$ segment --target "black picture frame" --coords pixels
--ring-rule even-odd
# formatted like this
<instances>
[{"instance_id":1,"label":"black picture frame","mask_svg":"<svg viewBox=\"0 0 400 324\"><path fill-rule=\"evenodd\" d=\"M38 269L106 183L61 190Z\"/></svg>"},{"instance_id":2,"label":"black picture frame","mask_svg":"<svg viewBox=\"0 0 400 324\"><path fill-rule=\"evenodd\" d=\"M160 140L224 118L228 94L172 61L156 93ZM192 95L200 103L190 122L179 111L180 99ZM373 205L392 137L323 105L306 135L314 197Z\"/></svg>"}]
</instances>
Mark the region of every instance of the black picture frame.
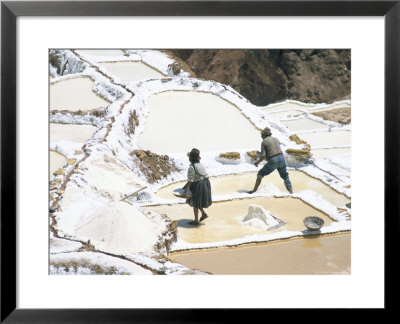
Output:
<instances>
[{"instance_id":1,"label":"black picture frame","mask_svg":"<svg viewBox=\"0 0 400 324\"><path fill-rule=\"evenodd\" d=\"M251 318L256 319L263 310L250 309L213 309L206 312L201 309L39 309L17 309L16 304L17 298L16 287L16 244L17 240L16 223L16 194L17 190L16 121L16 58L17 54L16 41L17 34L16 19L20 16L383 16L385 20L385 109L384 113L385 129L384 157L385 169L384 185L385 241L385 310L391 310L395 306L394 289L398 280L394 274L394 267L390 266L393 257L397 259L398 252L391 254L389 240L399 234L399 161L400 149L399 144L400 76L400 1L260 1L94 1L2 1L1 6L1 323L133 323L156 322L192 323L205 322L236 322L240 317L238 313L251 311Z\"/></svg>"}]
</instances>

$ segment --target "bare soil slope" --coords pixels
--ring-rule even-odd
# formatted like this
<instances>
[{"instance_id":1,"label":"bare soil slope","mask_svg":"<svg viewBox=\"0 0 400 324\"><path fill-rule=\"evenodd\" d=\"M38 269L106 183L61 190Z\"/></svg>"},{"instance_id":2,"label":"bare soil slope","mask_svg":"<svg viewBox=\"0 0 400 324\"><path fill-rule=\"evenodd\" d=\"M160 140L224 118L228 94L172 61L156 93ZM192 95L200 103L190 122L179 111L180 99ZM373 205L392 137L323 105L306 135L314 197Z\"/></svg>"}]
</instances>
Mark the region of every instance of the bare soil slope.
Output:
<instances>
[{"instance_id":1,"label":"bare soil slope","mask_svg":"<svg viewBox=\"0 0 400 324\"><path fill-rule=\"evenodd\" d=\"M311 103L329 103L339 100L350 98L351 58L350 50L317 49L291 50L237 49L179 49L170 51L187 63L196 75L200 78L217 81L231 86L254 104L261 106L288 99Z\"/></svg>"}]
</instances>

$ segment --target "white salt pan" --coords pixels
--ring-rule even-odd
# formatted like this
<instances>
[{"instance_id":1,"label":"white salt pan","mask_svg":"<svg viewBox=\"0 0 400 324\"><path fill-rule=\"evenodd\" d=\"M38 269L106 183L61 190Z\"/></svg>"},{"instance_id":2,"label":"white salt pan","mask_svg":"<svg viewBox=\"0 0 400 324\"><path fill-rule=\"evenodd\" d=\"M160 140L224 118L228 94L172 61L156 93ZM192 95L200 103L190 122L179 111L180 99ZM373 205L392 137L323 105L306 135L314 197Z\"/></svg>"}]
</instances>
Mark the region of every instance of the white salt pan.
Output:
<instances>
[{"instance_id":1,"label":"white salt pan","mask_svg":"<svg viewBox=\"0 0 400 324\"><path fill-rule=\"evenodd\" d=\"M280 118L284 119L285 118L296 117L300 115L304 114L304 112L299 110L289 110L277 111L273 111L269 112L265 110L263 110L267 115L272 117L275 118Z\"/></svg>"},{"instance_id":2,"label":"white salt pan","mask_svg":"<svg viewBox=\"0 0 400 324\"><path fill-rule=\"evenodd\" d=\"M50 85L50 110L63 110L76 111L80 110L85 111L109 106L109 102L97 95L93 90L94 83L90 78L84 77L79 77L57 82Z\"/></svg>"},{"instance_id":3,"label":"white salt pan","mask_svg":"<svg viewBox=\"0 0 400 324\"><path fill-rule=\"evenodd\" d=\"M68 141L76 143L84 143L89 140L94 133L98 129L91 125L78 125L62 124L50 123L50 142L55 143L61 141Z\"/></svg>"},{"instance_id":4,"label":"white salt pan","mask_svg":"<svg viewBox=\"0 0 400 324\"><path fill-rule=\"evenodd\" d=\"M112 57L117 56L123 56L124 54L125 53L121 50L117 49L113 50L107 49L103 50L99 49L91 50L79 50L78 52L89 55L98 56L108 56Z\"/></svg>"},{"instance_id":5,"label":"white salt pan","mask_svg":"<svg viewBox=\"0 0 400 324\"><path fill-rule=\"evenodd\" d=\"M149 79L158 78L162 78L166 76L156 70L145 64L141 62L118 62L116 63L101 63L100 65L102 66L113 75L119 77L122 81L129 82L134 82Z\"/></svg>"},{"instance_id":6,"label":"white salt pan","mask_svg":"<svg viewBox=\"0 0 400 324\"><path fill-rule=\"evenodd\" d=\"M340 147L349 147L351 144L351 131L333 131L331 132L326 132L306 133L302 133L299 137L304 140L311 145L311 149L321 148Z\"/></svg>"},{"instance_id":7,"label":"white salt pan","mask_svg":"<svg viewBox=\"0 0 400 324\"><path fill-rule=\"evenodd\" d=\"M315 157L323 159L329 158L334 156L339 155L347 154L351 153L351 148L334 148L330 149L316 149L312 150L312 153Z\"/></svg>"},{"instance_id":8,"label":"white salt pan","mask_svg":"<svg viewBox=\"0 0 400 324\"><path fill-rule=\"evenodd\" d=\"M149 116L144 128L143 133L138 136L137 143L139 147L163 154L189 151L193 146L202 151L235 151L250 148L254 149L259 147L261 139L259 130L232 104L211 93L207 93L184 91L169 91L150 97L147 102L147 107L149 111Z\"/></svg>"},{"instance_id":9,"label":"white salt pan","mask_svg":"<svg viewBox=\"0 0 400 324\"><path fill-rule=\"evenodd\" d=\"M264 113L275 112L279 111L292 110L296 110L298 109L310 111L318 111L329 110L333 109L350 107L350 101L340 101L330 104L310 104L297 101L287 100L288 101L268 105L264 107L260 107Z\"/></svg>"},{"instance_id":10,"label":"white salt pan","mask_svg":"<svg viewBox=\"0 0 400 324\"><path fill-rule=\"evenodd\" d=\"M307 118L303 118L298 120L282 121L282 122L290 131L295 132L305 130L315 130L319 129L321 130L325 130L329 128L329 126L325 125L325 124L314 121Z\"/></svg>"}]
</instances>

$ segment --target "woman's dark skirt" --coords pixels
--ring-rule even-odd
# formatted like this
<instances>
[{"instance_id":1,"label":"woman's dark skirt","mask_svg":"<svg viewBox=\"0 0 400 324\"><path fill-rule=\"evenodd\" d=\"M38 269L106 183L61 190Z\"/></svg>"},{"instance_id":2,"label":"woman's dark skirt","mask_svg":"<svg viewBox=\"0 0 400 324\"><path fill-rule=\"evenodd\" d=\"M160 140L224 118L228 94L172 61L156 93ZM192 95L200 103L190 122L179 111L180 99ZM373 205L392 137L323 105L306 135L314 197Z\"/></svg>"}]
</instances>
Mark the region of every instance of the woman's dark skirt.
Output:
<instances>
[{"instance_id":1,"label":"woman's dark skirt","mask_svg":"<svg viewBox=\"0 0 400 324\"><path fill-rule=\"evenodd\" d=\"M209 207L212 203L211 192L211 186L210 182L208 178L206 178L201 181L197 182L193 182L190 187L190 191L192 192L192 198L186 200L186 204L187 203L192 207L203 208L205 208Z\"/></svg>"}]
</instances>

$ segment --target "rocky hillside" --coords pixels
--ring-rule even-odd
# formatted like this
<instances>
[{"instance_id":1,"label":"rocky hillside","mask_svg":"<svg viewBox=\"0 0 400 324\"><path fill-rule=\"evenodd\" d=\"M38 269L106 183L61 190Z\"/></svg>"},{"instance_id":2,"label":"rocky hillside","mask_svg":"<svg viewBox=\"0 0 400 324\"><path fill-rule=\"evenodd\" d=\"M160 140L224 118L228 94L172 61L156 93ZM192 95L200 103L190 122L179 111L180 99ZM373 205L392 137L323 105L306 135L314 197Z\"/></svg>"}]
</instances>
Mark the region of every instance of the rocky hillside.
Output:
<instances>
[{"instance_id":1,"label":"rocky hillside","mask_svg":"<svg viewBox=\"0 0 400 324\"><path fill-rule=\"evenodd\" d=\"M314 49L296 50L271 50L251 49L245 50L237 49L233 50L227 49L178 49L170 51L187 63L198 78L215 80L231 86L254 104L260 106L289 99L312 103L330 103L338 100L349 99L351 94L351 50Z\"/></svg>"}]
</instances>

